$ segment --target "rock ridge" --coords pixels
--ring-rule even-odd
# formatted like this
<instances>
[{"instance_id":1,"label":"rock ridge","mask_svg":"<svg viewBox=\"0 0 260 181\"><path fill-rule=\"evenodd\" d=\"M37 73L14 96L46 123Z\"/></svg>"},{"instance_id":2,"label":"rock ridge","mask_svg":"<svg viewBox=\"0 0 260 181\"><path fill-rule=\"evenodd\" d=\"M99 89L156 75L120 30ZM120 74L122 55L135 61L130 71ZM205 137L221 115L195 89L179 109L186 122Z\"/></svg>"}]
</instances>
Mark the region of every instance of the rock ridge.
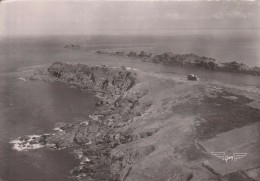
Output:
<instances>
[{"instance_id":1,"label":"rock ridge","mask_svg":"<svg viewBox=\"0 0 260 181\"><path fill-rule=\"evenodd\" d=\"M155 54L144 51L139 52L129 51L131 52L119 51L96 51L97 54L102 54L118 56L124 56L132 58L138 58L155 63L165 64L168 65L185 67L202 68L209 70L228 72L250 74L256 76L260 76L260 67L250 67L243 63L239 63L235 61L222 63L213 58L203 56L199 56L195 54L192 53L188 54L174 54L170 52L167 52L159 54Z\"/></svg>"}]
</instances>

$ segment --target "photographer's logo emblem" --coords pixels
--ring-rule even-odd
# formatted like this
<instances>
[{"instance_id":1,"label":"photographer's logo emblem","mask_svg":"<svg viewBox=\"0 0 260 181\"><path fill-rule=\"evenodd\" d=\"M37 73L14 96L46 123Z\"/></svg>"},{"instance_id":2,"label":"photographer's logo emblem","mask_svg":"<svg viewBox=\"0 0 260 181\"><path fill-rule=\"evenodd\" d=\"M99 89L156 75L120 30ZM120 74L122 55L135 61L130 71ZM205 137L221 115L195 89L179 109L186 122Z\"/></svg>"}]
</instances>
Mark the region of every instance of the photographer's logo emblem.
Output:
<instances>
[{"instance_id":1,"label":"photographer's logo emblem","mask_svg":"<svg viewBox=\"0 0 260 181\"><path fill-rule=\"evenodd\" d=\"M217 157L226 162L229 160L234 161L236 161L243 158L243 157L247 156L247 153L232 153L234 154L230 156L225 154L225 152L211 152L212 154L213 155Z\"/></svg>"}]
</instances>

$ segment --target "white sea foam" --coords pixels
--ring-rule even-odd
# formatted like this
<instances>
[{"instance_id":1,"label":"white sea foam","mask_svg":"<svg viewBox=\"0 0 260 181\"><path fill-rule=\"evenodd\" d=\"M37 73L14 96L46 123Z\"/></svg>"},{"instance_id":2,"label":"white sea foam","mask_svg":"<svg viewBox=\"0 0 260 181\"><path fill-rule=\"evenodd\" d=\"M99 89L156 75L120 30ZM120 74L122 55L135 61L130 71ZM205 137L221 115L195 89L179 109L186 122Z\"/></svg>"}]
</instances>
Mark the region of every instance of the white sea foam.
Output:
<instances>
[{"instance_id":1,"label":"white sea foam","mask_svg":"<svg viewBox=\"0 0 260 181\"><path fill-rule=\"evenodd\" d=\"M48 148L57 149L55 144L53 144L47 143L46 145Z\"/></svg>"},{"instance_id":2,"label":"white sea foam","mask_svg":"<svg viewBox=\"0 0 260 181\"><path fill-rule=\"evenodd\" d=\"M138 69L131 67L126 67L126 70L131 70L138 71L140 69Z\"/></svg>"},{"instance_id":3,"label":"white sea foam","mask_svg":"<svg viewBox=\"0 0 260 181\"><path fill-rule=\"evenodd\" d=\"M65 131L63 130L58 127L54 128L53 130L60 132Z\"/></svg>"},{"instance_id":4,"label":"white sea foam","mask_svg":"<svg viewBox=\"0 0 260 181\"><path fill-rule=\"evenodd\" d=\"M39 144L38 142L33 143L29 143L31 142L35 140L35 139L40 137L40 135L28 135L29 139L27 140L21 140L21 137L19 137L19 138L12 141L9 143L13 144L13 145L12 149L18 151L26 151L40 148L44 146L44 145Z\"/></svg>"},{"instance_id":5,"label":"white sea foam","mask_svg":"<svg viewBox=\"0 0 260 181\"><path fill-rule=\"evenodd\" d=\"M74 150L74 153L78 156L78 160L79 159L83 158L84 154L83 156L83 152L80 148L80 150Z\"/></svg>"},{"instance_id":6,"label":"white sea foam","mask_svg":"<svg viewBox=\"0 0 260 181\"><path fill-rule=\"evenodd\" d=\"M96 93L95 97L96 97L100 99L105 99L107 97L102 93Z\"/></svg>"},{"instance_id":7,"label":"white sea foam","mask_svg":"<svg viewBox=\"0 0 260 181\"><path fill-rule=\"evenodd\" d=\"M80 125L83 125L88 126L89 122L87 121L83 121L85 122L80 123Z\"/></svg>"},{"instance_id":8,"label":"white sea foam","mask_svg":"<svg viewBox=\"0 0 260 181\"><path fill-rule=\"evenodd\" d=\"M23 80L24 82L28 81L24 78L20 77L19 80Z\"/></svg>"},{"instance_id":9,"label":"white sea foam","mask_svg":"<svg viewBox=\"0 0 260 181\"><path fill-rule=\"evenodd\" d=\"M100 115L91 115L89 116L92 120L97 121L99 120L99 116L102 116Z\"/></svg>"},{"instance_id":10,"label":"white sea foam","mask_svg":"<svg viewBox=\"0 0 260 181\"><path fill-rule=\"evenodd\" d=\"M90 142L85 143L85 145L91 145L92 143L92 141L88 141Z\"/></svg>"},{"instance_id":11,"label":"white sea foam","mask_svg":"<svg viewBox=\"0 0 260 181\"><path fill-rule=\"evenodd\" d=\"M23 71L21 72L27 72L36 71L34 70L25 70Z\"/></svg>"},{"instance_id":12,"label":"white sea foam","mask_svg":"<svg viewBox=\"0 0 260 181\"><path fill-rule=\"evenodd\" d=\"M90 159L88 157L83 157L85 158L81 160L83 161L80 162L80 164L85 164L86 162L90 162Z\"/></svg>"},{"instance_id":13,"label":"white sea foam","mask_svg":"<svg viewBox=\"0 0 260 181\"><path fill-rule=\"evenodd\" d=\"M78 178L82 178L87 176L87 174L83 173L81 173L76 176ZM82 168L81 167L81 169L82 169Z\"/></svg>"}]
</instances>

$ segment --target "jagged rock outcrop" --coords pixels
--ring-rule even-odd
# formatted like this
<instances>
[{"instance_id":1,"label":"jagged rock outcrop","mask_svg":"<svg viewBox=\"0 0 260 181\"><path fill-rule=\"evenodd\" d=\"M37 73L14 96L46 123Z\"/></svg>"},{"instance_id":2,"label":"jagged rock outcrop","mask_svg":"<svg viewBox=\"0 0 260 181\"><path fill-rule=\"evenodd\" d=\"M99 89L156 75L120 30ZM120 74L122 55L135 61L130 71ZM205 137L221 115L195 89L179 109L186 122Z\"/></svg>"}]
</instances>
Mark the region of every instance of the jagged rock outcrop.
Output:
<instances>
[{"instance_id":1,"label":"jagged rock outcrop","mask_svg":"<svg viewBox=\"0 0 260 181\"><path fill-rule=\"evenodd\" d=\"M75 65L68 64L59 62L55 62L52 66L48 68L48 72L59 79L59 81L63 81L80 88L94 90L92 91L98 92L104 96L106 96L108 102L108 98L113 99L120 96L134 86L137 81L138 81L134 72L128 71L124 67L120 68L114 68L103 66L91 66L79 64Z\"/></svg>"},{"instance_id":2,"label":"jagged rock outcrop","mask_svg":"<svg viewBox=\"0 0 260 181\"><path fill-rule=\"evenodd\" d=\"M145 60L146 61L150 61L154 63L159 63L169 65L186 67L203 68L208 70L221 71L227 72L242 73L258 76L260 75L260 68L258 67L250 67L242 63L234 62L236 61L230 62L222 63L212 58L207 57L203 56L199 56L195 54L174 54L170 52L168 52L160 54L156 54L148 53L144 51L142 51L139 53L131 51L130 53L122 52L118 53L106 51L98 51L95 53L100 54L106 54L111 55L126 56L134 58L141 58Z\"/></svg>"}]
</instances>

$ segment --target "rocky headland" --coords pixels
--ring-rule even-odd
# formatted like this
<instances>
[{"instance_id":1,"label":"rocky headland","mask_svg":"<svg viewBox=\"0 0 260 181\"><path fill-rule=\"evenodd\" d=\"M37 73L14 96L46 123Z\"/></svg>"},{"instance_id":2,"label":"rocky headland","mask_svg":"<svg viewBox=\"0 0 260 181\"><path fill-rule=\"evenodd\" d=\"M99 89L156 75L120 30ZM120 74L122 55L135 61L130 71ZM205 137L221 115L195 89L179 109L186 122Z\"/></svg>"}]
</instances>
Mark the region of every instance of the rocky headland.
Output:
<instances>
[{"instance_id":1,"label":"rocky headland","mask_svg":"<svg viewBox=\"0 0 260 181\"><path fill-rule=\"evenodd\" d=\"M94 181L149 181L153 180L160 181L252 181L260 180L260 159L259 155L260 149L260 90L253 87L241 87L217 82L200 80L195 82L186 80L186 77L155 74L143 72L135 69L123 67L93 66L55 62L47 69L40 69L27 75L26 80L42 80L50 82L61 82L70 86L95 92L100 100L96 105L98 110L88 120L67 124L60 125L55 133L35 136L23 136L12 142L17 150L31 149L45 147L52 149L60 149L68 147L74 147L80 161L78 166L71 171L72 175L79 180ZM248 153L245 157L235 161L230 160L226 161L214 156L211 152L224 152L228 155L235 153Z\"/></svg>"},{"instance_id":2,"label":"rocky headland","mask_svg":"<svg viewBox=\"0 0 260 181\"><path fill-rule=\"evenodd\" d=\"M222 63L223 62L219 62L215 59L208 57L203 56L199 56L195 54L174 54L170 52L168 52L160 54L155 54L144 51L138 52L129 51L131 52L119 51L96 51L97 54L104 54L118 56L125 56L127 57L143 59L145 61L149 61L154 63L158 63L175 66L188 67L201 68L209 70L228 72L241 73L248 74L256 76L260 76L260 67L250 67L243 63L239 63L235 61Z\"/></svg>"}]
</instances>

